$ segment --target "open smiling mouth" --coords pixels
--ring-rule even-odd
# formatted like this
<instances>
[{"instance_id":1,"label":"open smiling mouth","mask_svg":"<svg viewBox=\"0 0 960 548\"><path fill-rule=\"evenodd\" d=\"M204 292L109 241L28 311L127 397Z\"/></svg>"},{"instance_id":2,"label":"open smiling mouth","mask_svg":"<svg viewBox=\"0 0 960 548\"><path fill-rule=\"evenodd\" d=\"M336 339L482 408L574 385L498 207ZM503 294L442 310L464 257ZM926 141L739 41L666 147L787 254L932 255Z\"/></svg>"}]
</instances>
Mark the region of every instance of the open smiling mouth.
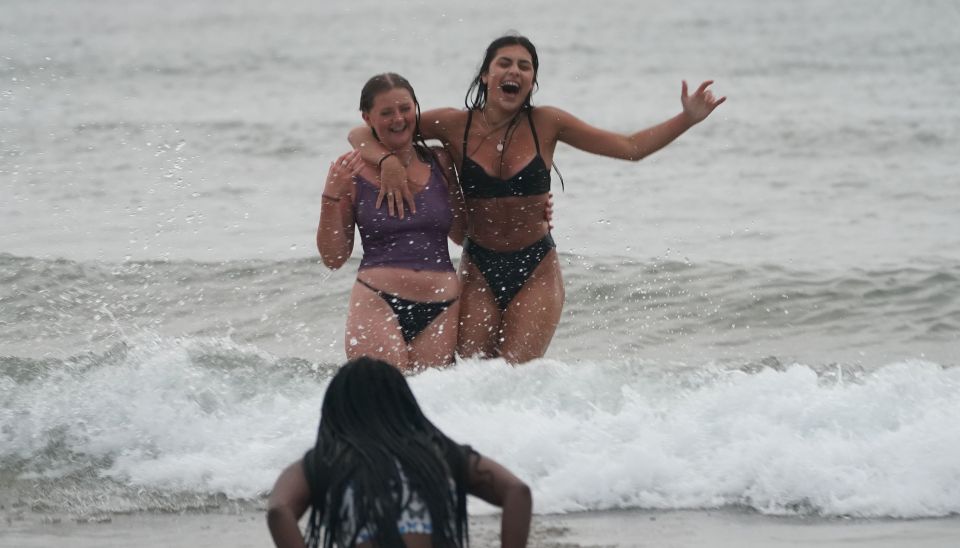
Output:
<instances>
[{"instance_id":1,"label":"open smiling mouth","mask_svg":"<svg viewBox=\"0 0 960 548\"><path fill-rule=\"evenodd\" d=\"M513 82L503 82L500 87L502 91L506 94L511 95L517 95L520 91L520 84Z\"/></svg>"}]
</instances>

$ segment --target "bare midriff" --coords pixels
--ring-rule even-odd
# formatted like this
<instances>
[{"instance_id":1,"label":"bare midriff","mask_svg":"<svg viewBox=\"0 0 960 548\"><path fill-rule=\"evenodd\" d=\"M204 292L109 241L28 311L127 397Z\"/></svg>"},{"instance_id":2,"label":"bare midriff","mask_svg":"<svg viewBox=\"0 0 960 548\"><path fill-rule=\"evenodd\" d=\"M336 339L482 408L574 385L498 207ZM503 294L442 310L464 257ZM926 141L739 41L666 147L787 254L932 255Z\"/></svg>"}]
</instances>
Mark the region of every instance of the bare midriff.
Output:
<instances>
[{"instance_id":1,"label":"bare midriff","mask_svg":"<svg viewBox=\"0 0 960 548\"><path fill-rule=\"evenodd\" d=\"M466 199L468 219L467 238L483 247L496 251L513 251L523 249L544 237L549 231L548 225L545 219L545 207L548 200L547 194L533 196Z\"/></svg>"},{"instance_id":2,"label":"bare midriff","mask_svg":"<svg viewBox=\"0 0 960 548\"><path fill-rule=\"evenodd\" d=\"M357 277L367 283L381 291L414 301L427 302L448 301L458 297L460 289L459 279L454 271L440 271L416 270L393 267L371 267L360 270Z\"/></svg>"}]
</instances>

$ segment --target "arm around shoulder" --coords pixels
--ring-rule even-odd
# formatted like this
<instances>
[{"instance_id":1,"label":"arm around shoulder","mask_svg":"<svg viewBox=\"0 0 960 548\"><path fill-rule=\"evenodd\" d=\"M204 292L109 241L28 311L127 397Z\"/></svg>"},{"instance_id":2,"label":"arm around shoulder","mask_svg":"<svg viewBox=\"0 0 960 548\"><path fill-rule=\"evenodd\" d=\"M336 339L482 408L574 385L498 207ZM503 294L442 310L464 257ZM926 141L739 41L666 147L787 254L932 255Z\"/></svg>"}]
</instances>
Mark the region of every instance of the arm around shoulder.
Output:
<instances>
[{"instance_id":1,"label":"arm around shoulder","mask_svg":"<svg viewBox=\"0 0 960 548\"><path fill-rule=\"evenodd\" d=\"M427 110L421 114L420 125L421 134L424 139L435 139L440 141L446 146L459 141L462 136L463 127L465 122L465 110L449 107Z\"/></svg>"},{"instance_id":2,"label":"arm around shoulder","mask_svg":"<svg viewBox=\"0 0 960 548\"><path fill-rule=\"evenodd\" d=\"M353 149L360 152L363 161L371 165L380 165L391 153L375 137L370 127L366 125L354 127L348 134L348 140Z\"/></svg>"},{"instance_id":3,"label":"arm around shoulder","mask_svg":"<svg viewBox=\"0 0 960 548\"><path fill-rule=\"evenodd\" d=\"M454 131L461 126L457 123L463 116L463 111L449 107L422 111L420 118L420 128L421 136L425 139L436 139L446 144L453 141L451 137ZM360 151L363 158L368 164L381 166L383 162L391 152L381 143L377 140L369 126L362 125L352 128L348 134L348 141L353 148Z\"/></svg>"}]
</instances>

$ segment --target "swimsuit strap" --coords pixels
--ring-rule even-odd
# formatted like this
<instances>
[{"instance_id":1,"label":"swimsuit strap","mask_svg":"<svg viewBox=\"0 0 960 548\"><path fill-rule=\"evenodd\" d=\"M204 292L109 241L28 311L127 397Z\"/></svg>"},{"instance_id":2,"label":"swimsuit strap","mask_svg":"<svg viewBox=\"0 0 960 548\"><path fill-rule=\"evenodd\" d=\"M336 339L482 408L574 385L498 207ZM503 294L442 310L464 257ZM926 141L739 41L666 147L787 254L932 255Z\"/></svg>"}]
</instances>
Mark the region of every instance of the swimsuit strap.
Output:
<instances>
[{"instance_id":1,"label":"swimsuit strap","mask_svg":"<svg viewBox=\"0 0 960 548\"><path fill-rule=\"evenodd\" d=\"M537 156L541 156L541 153L539 145L539 141L538 137L533 120L532 113L533 108L531 105L527 110L528 118L536 149L537 152Z\"/></svg>"},{"instance_id":2,"label":"swimsuit strap","mask_svg":"<svg viewBox=\"0 0 960 548\"><path fill-rule=\"evenodd\" d=\"M358 277L356 281L360 283L384 299L395 299L401 301L423 305L441 305L448 306L458 300L460 296L444 301L427 301L429 302L414 301L409 299L405 299L394 294L388 293L373 286Z\"/></svg>"},{"instance_id":3,"label":"swimsuit strap","mask_svg":"<svg viewBox=\"0 0 960 548\"><path fill-rule=\"evenodd\" d=\"M538 156L542 157L539 145L539 141L538 137L533 120L532 114L533 108L531 105L528 110L528 118L533 136L534 141ZM551 167L555 170L560 178L562 190L566 190L565 189L563 178L554 162Z\"/></svg>"},{"instance_id":4,"label":"swimsuit strap","mask_svg":"<svg viewBox=\"0 0 960 548\"><path fill-rule=\"evenodd\" d=\"M369 289L373 291L382 298L388 297L391 295L386 294L381 290L374 287L360 278L357 278L356 281L360 283Z\"/></svg>"},{"instance_id":5,"label":"swimsuit strap","mask_svg":"<svg viewBox=\"0 0 960 548\"><path fill-rule=\"evenodd\" d=\"M464 135L463 140L463 147L462 158L464 161L467 157L467 143L469 132L471 126L473 109L469 109L467 112L467 121L465 127Z\"/></svg>"},{"instance_id":6,"label":"swimsuit strap","mask_svg":"<svg viewBox=\"0 0 960 548\"><path fill-rule=\"evenodd\" d=\"M469 132L472 122L473 109L468 109L467 114L467 121L465 126L462 149L462 163L465 163L468 158L467 151L467 144ZM527 113L536 150L538 157L542 158L538 135L536 131L532 116L533 106L527 108ZM554 162L551 167L555 170L560 178L562 189L565 189L563 178Z\"/></svg>"}]
</instances>

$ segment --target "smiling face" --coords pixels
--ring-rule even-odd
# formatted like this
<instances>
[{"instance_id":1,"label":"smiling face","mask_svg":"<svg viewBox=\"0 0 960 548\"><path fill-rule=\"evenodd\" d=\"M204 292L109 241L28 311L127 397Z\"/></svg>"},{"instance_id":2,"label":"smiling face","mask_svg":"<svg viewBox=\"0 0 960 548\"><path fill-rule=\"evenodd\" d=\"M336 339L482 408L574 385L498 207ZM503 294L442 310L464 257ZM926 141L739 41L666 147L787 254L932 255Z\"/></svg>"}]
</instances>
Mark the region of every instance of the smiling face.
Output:
<instances>
[{"instance_id":1,"label":"smiling face","mask_svg":"<svg viewBox=\"0 0 960 548\"><path fill-rule=\"evenodd\" d=\"M515 110L520 108L532 91L536 80L536 73L533 60L529 51L521 45L510 45L499 48L480 79L487 88L487 100L506 110Z\"/></svg>"},{"instance_id":2,"label":"smiling face","mask_svg":"<svg viewBox=\"0 0 960 548\"><path fill-rule=\"evenodd\" d=\"M363 119L374 132L378 139L390 150L396 150L411 146L416 129L416 106L413 98L409 91L401 87L397 87L377 94L370 109L362 113Z\"/></svg>"}]
</instances>

